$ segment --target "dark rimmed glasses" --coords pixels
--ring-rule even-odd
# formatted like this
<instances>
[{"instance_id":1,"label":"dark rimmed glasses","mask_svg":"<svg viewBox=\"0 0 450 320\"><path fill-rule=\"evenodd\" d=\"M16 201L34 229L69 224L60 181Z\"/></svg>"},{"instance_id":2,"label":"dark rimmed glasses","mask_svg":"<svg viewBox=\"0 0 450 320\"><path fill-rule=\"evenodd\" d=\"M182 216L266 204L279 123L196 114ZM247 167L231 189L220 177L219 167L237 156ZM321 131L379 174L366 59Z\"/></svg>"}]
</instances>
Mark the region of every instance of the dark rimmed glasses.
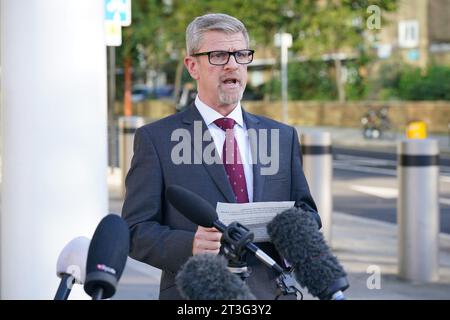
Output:
<instances>
[{"instance_id":1,"label":"dark rimmed glasses","mask_svg":"<svg viewBox=\"0 0 450 320\"><path fill-rule=\"evenodd\" d=\"M210 64L219 66L226 65L229 61L231 55L234 55L235 61L239 64L248 64L252 62L253 58L254 50L247 49L245 50L238 50L233 52L223 51L216 51L204 52L192 54L194 57L203 55L207 55Z\"/></svg>"}]
</instances>

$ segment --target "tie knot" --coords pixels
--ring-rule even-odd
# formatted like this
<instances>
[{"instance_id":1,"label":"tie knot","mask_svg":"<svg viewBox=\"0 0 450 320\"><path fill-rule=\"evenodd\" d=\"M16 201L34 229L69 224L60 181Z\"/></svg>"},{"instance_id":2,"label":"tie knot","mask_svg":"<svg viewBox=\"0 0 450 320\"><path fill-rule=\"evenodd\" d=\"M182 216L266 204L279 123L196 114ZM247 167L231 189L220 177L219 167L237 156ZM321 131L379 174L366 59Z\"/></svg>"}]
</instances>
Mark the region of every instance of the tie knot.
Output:
<instances>
[{"instance_id":1,"label":"tie knot","mask_svg":"<svg viewBox=\"0 0 450 320\"><path fill-rule=\"evenodd\" d=\"M229 129L233 129L233 128L235 124L236 123L234 119L230 118L220 118L214 121L214 123L220 128L225 131L225 130Z\"/></svg>"}]
</instances>

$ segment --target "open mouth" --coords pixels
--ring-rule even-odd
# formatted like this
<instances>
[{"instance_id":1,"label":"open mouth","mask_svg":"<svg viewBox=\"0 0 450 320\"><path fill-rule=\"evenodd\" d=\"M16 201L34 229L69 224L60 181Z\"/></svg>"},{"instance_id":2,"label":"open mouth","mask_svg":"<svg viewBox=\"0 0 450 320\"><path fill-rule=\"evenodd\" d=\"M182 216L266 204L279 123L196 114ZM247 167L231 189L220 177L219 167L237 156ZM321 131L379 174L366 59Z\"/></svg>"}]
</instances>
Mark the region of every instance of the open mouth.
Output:
<instances>
[{"instance_id":1,"label":"open mouth","mask_svg":"<svg viewBox=\"0 0 450 320\"><path fill-rule=\"evenodd\" d=\"M240 87L240 83L239 79L235 78L225 78L222 82L223 85L228 88L235 88Z\"/></svg>"}]
</instances>

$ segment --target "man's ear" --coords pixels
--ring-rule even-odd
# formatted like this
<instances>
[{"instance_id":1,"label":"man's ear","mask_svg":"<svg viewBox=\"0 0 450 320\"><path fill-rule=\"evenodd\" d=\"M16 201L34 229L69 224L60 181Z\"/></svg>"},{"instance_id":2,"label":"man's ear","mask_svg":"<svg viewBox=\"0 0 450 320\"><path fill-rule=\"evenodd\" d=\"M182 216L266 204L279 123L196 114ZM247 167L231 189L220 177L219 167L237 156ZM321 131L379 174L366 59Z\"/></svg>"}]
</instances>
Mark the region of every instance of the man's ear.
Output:
<instances>
[{"instance_id":1,"label":"man's ear","mask_svg":"<svg viewBox=\"0 0 450 320\"><path fill-rule=\"evenodd\" d=\"M198 80L199 79L198 68L198 60L194 57L190 56L186 56L184 59L184 64L189 73L194 80Z\"/></svg>"}]
</instances>

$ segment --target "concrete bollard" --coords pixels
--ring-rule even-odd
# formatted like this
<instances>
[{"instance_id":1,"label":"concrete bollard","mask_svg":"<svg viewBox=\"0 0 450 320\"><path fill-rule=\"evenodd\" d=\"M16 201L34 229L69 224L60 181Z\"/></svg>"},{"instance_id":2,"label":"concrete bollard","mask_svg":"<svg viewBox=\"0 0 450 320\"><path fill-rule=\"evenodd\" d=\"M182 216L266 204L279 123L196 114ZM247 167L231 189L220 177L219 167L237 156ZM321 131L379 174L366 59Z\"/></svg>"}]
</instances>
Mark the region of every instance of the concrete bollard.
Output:
<instances>
[{"instance_id":1,"label":"concrete bollard","mask_svg":"<svg viewBox=\"0 0 450 320\"><path fill-rule=\"evenodd\" d=\"M332 230L332 194L331 190L332 176L332 165L331 134L328 132L322 132L318 131L314 132L304 133L301 137L303 160L303 169L313 198L317 206L322 222L322 231L325 239L331 246Z\"/></svg>"},{"instance_id":2,"label":"concrete bollard","mask_svg":"<svg viewBox=\"0 0 450 320\"><path fill-rule=\"evenodd\" d=\"M397 206L398 239L399 277L420 283L436 281L439 277L438 273L439 263L438 250L439 220L439 165L439 151L437 141L426 139L422 140L414 140L400 141L398 145L398 178L399 194Z\"/></svg>"},{"instance_id":3,"label":"concrete bollard","mask_svg":"<svg viewBox=\"0 0 450 320\"><path fill-rule=\"evenodd\" d=\"M126 195L125 194L125 178L130 168L131 160L133 155L133 151L134 135L137 129L145 124L144 118L137 116L125 116L118 119L119 123L119 165L121 169L122 173L122 179L121 188L122 196Z\"/></svg>"}]
</instances>

